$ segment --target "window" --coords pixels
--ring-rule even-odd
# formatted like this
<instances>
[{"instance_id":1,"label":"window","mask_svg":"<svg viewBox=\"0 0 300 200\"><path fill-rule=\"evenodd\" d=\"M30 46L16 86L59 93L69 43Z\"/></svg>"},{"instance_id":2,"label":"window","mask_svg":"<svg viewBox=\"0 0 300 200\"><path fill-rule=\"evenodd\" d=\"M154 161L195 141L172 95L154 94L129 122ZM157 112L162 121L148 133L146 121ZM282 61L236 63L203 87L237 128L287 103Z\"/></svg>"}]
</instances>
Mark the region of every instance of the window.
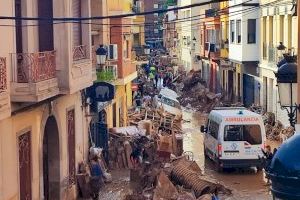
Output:
<instances>
[{"instance_id":1,"label":"window","mask_svg":"<svg viewBox=\"0 0 300 200\"><path fill-rule=\"evenodd\" d=\"M153 15L157 17L158 17L158 13L154 13Z\"/></svg>"},{"instance_id":2,"label":"window","mask_svg":"<svg viewBox=\"0 0 300 200\"><path fill-rule=\"evenodd\" d=\"M218 138L219 124L213 121L210 121L209 124L208 132L210 135L216 139Z\"/></svg>"},{"instance_id":3,"label":"window","mask_svg":"<svg viewBox=\"0 0 300 200\"><path fill-rule=\"evenodd\" d=\"M158 8L158 4L154 4L153 8L157 9Z\"/></svg>"},{"instance_id":4,"label":"window","mask_svg":"<svg viewBox=\"0 0 300 200\"><path fill-rule=\"evenodd\" d=\"M248 19L248 44L256 43L256 19Z\"/></svg>"},{"instance_id":5,"label":"window","mask_svg":"<svg viewBox=\"0 0 300 200\"><path fill-rule=\"evenodd\" d=\"M187 16L185 17L189 18L190 16L190 10L187 10Z\"/></svg>"},{"instance_id":6,"label":"window","mask_svg":"<svg viewBox=\"0 0 300 200\"><path fill-rule=\"evenodd\" d=\"M241 20L237 20L236 25L237 39L237 43L240 44L241 42Z\"/></svg>"},{"instance_id":7,"label":"window","mask_svg":"<svg viewBox=\"0 0 300 200\"><path fill-rule=\"evenodd\" d=\"M225 125L224 140L225 141L245 141L252 145L257 145L262 143L261 129L259 125L227 125L226 127Z\"/></svg>"},{"instance_id":8,"label":"window","mask_svg":"<svg viewBox=\"0 0 300 200\"><path fill-rule=\"evenodd\" d=\"M234 22L235 24L234 20L230 20L230 28L231 36L230 34L231 39L230 37L231 41L231 43L234 43L235 39L235 26Z\"/></svg>"},{"instance_id":9,"label":"window","mask_svg":"<svg viewBox=\"0 0 300 200\"><path fill-rule=\"evenodd\" d=\"M156 33L158 33L158 29L154 29L154 33L158 34Z\"/></svg>"}]
</instances>

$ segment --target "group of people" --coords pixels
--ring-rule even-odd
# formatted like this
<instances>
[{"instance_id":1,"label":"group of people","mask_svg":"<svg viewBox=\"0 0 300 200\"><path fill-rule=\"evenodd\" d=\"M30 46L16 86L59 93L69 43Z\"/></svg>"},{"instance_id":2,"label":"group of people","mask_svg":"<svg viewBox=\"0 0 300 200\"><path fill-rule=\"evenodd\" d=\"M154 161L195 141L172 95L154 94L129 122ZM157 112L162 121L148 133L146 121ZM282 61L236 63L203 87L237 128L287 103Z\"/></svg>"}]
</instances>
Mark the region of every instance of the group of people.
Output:
<instances>
[{"instance_id":1,"label":"group of people","mask_svg":"<svg viewBox=\"0 0 300 200\"><path fill-rule=\"evenodd\" d=\"M155 65L148 64L144 66L144 68L146 75L147 79L148 79L153 83L153 87L157 88L155 89L160 89L163 87L167 87L171 84L173 79L173 75L172 72L168 71L163 71L158 69L157 65Z\"/></svg>"}]
</instances>

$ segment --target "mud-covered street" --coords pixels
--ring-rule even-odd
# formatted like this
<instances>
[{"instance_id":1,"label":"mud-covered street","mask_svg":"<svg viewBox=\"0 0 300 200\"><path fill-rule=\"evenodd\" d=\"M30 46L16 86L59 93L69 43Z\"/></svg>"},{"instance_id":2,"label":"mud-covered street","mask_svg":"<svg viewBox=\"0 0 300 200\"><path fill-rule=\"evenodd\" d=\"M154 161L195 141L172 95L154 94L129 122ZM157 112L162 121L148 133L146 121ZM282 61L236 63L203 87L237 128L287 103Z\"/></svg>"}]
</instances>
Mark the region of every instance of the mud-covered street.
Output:
<instances>
[{"instance_id":1,"label":"mud-covered street","mask_svg":"<svg viewBox=\"0 0 300 200\"><path fill-rule=\"evenodd\" d=\"M213 163L204 156L203 149L203 135L200 131L200 125L206 122L206 116L192 111L185 110L183 116L184 121L183 125L184 137L184 151L189 151L193 153L193 158L201 168L207 178L219 183L232 191L232 196L220 197L221 199L232 200L259 200L257 199L266 200L271 199L271 196L263 172L256 172L256 169L249 169L237 170L239 169L231 170L225 170L224 172L220 173L215 170ZM124 199L127 194L131 193L130 184L129 171L125 170L121 171L112 171L113 178L113 182L105 185L101 190L100 195L100 200L106 200L108 199L113 200Z\"/></svg>"},{"instance_id":2,"label":"mud-covered street","mask_svg":"<svg viewBox=\"0 0 300 200\"><path fill-rule=\"evenodd\" d=\"M205 122L205 116L200 114L189 111L185 111L183 117L185 121L183 125L183 129L185 133L184 142L184 147L185 151L189 151L193 152L194 158L195 160L204 172L206 176L222 184L226 187L232 190L233 195L224 199L234 200L241 199L246 200L271 199L268 187L265 181L263 172L256 172L256 169L234 170L226 170L222 173L217 172L214 168L213 162L212 162L204 156L203 147L203 136L200 130L200 125Z\"/></svg>"}]
</instances>

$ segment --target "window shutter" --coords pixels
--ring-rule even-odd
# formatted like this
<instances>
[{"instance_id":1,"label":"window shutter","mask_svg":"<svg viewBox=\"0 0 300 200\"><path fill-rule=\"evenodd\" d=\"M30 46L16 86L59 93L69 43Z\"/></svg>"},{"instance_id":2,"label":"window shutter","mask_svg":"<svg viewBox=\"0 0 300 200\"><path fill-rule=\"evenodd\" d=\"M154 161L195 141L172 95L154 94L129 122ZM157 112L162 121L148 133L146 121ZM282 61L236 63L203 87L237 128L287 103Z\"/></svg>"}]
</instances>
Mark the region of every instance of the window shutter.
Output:
<instances>
[{"instance_id":1,"label":"window shutter","mask_svg":"<svg viewBox=\"0 0 300 200\"><path fill-rule=\"evenodd\" d=\"M79 23L82 21L78 21L78 23L77 23L73 23L73 47L78 46L82 44L82 40L81 35L82 37L81 28L81 23ZM73 17L76 18L80 18L81 16L81 0L73 0L72 8L73 12Z\"/></svg>"}]
</instances>

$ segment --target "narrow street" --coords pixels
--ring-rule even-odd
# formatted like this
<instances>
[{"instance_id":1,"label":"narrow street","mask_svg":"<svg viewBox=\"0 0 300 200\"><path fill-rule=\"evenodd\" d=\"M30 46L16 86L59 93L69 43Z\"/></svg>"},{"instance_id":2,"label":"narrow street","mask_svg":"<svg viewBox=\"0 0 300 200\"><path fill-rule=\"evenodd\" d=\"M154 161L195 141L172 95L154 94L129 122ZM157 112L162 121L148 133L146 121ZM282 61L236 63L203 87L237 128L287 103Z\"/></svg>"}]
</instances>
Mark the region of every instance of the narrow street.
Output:
<instances>
[{"instance_id":1,"label":"narrow street","mask_svg":"<svg viewBox=\"0 0 300 200\"><path fill-rule=\"evenodd\" d=\"M250 200L265 199L263 200L271 199L271 195L269 194L268 187L265 181L263 172L256 173L256 169L249 169L241 171L237 170L226 170L222 173L218 173L214 168L213 163L204 156L203 147L203 136L200 130L201 124L205 123L205 116L199 114L191 111L184 111L183 119L187 121L183 125L183 129L185 133L184 140L184 150L193 152L194 159L204 172L206 176L215 181L220 183L226 187L232 190L233 195L225 199L232 200L236 200L241 199Z\"/></svg>"},{"instance_id":2,"label":"narrow street","mask_svg":"<svg viewBox=\"0 0 300 200\"><path fill-rule=\"evenodd\" d=\"M232 191L232 196L221 197L221 199L232 200L237 200L241 199L248 200L255 200L260 199L267 200L272 199L263 172L256 172L256 169L247 169L239 170L235 169L229 170L225 170L224 172L220 173L215 170L214 165L209 159L205 158L203 151L203 136L200 130L200 126L205 123L206 116L189 110L184 110L183 115L184 147L184 151L189 151L193 153L193 158L200 167L204 174L208 179L221 184ZM115 200L124 199L126 195L132 192L130 188L130 177L129 170L125 169L121 170L112 171L113 179L112 183L106 184L104 186L101 190L99 200L107 200L105 199Z\"/></svg>"}]
</instances>

